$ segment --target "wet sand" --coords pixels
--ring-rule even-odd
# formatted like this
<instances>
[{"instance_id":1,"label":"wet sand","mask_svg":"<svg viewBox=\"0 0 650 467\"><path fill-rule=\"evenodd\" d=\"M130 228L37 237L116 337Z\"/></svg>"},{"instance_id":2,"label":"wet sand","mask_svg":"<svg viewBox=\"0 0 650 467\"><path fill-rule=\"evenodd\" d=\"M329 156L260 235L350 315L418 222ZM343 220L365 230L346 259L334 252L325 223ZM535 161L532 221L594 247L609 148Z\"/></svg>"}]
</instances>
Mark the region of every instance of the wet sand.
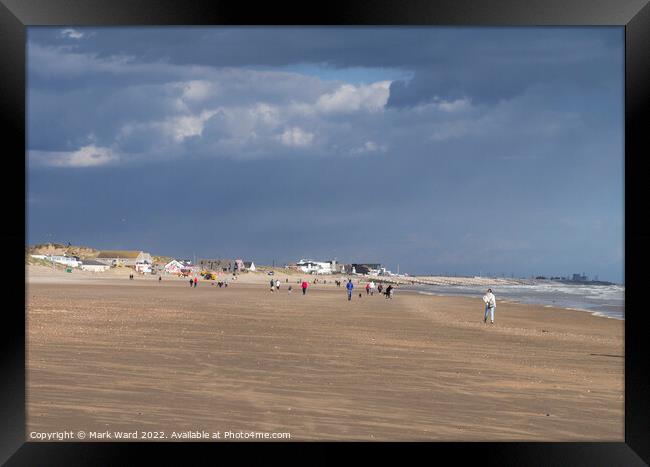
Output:
<instances>
[{"instance_id":1,"label":"wet sand","mask_svg":"<svg viewBox=\"0 0 650 467\"><path fill-rule=\"evenodd\" d=\"M292 440L353 440L490 441L529 440L568 441L624 441L624 322L602 318L583 312L499 302L494 326L483 324L482 298L438 297L398 291L392 300L364 294L348 303L344 288L315 284L304 297L293 282L290 296L283 281L280 292L270 293L266 284L241 281L221 290L204 281L194 290L183 280L168 280L88 279L44 280L27 280L27 416L26 439L33 432L74 431L162 431L169 442L171 433L191 430L289 432Z\"/></svg>"}]
</instances>

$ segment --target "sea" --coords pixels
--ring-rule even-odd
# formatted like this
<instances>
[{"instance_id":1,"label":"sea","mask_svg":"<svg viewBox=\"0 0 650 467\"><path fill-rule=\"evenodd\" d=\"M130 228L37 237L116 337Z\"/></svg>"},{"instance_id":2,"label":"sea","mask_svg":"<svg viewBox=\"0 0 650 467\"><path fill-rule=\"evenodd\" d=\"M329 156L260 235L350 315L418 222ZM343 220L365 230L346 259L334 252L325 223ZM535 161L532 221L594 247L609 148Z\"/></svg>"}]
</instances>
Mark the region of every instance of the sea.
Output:
<instances>
[{"instance_id":1,"label":"sea","mask_svg":"<svg viewBox=\"0 0 650 467\"><path fill-rule=\"evenodd\" d=\"M555 282L546 282L532 285L504 285L491 287L497 299L497 308L500 299L521 303L563 308L588 312L598 316L621 320L625 320L625 285L608 285L570 284ZM482 286L453 286L413 285L402 288L429 295L456 295L481 298L488 287Z\"/></svg>"}]
</instances>

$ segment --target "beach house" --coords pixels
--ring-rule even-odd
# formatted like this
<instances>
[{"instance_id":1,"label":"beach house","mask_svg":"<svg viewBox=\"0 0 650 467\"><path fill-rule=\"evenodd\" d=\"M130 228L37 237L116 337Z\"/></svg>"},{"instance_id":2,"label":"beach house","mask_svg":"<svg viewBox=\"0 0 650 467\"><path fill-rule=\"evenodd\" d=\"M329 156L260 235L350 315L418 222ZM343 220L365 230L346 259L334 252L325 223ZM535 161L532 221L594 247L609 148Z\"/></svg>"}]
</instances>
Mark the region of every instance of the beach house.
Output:
<instances>
[{"instance_id":1,"label":"beach house","mask_svg":"<svg viewBox=\"0 0 650 467\"><path fill-rule=\"evenodd\" d=\"M62 255L31 255L31 257L41 259L71 267L78 267L81 263L77 257L74 257Z\"/></svg>"},{"instance_id":2,"label":"beach house","mask_svg":"<svg viewBox=\"0 0 650 467\"><path fill-rule=\"evenodd\" d=\"M330 261L319 261L304 259L300 259L296 264L297 269L303 272L311 274L332 274L333 270L332 267L334 262Z\"/></svg>"},{"instance_id":3,"label":"beach house","mask_svg":"<svg viewBox=\"0 0 650 467\"><path fill-rule=\"evenodd\" d=\"M377 263L354 263L351 265L355 273L360 274L378 274L381 268L381 264Z\"/></svg>"},{"instance_id":4,"label":"beach house","mask_svg":"<svg viewBox=\"0 0 650 467\"><path fill-rule=\"evenodd\" d=\"M182 269L186 266L185 265L178 261L174 259L168 263L163 267L163 271L168 274L180 274Z\"/></svg>"},{"instance_id":5,"label":"beach house","mask_svg":"<svg viewBox=\"0 0 650 467\"><path fill-rule=\"evenodd\" d=\"M233 273L237 271L237 265L236 260L232 259L199 259L199 265L202 270L206 270L218 272L224 272Z\"/></svg>"},{"instance_id":6,"label":"beach house","mask_svg":"<svg viewBox=\"0 0 650 467\"><path fill-rule=\"evenodd\" d=\"M81 262L80 268L85 271L98 272L104 272L110 268L110 266L101 262L93 260L86 259Z\"/></svg>"},{"instance_id":7,"label":"beach house","mask_svg":"<svg viewBox=\"0 0 650 467\"><path fill-rule=\"evenodd\" d=\"M105 250L100 252L96 258L96 260L110 266L126 266L135 267L137 263L144 264L152 264L153 261L151 255L142 251L114 250Z\"/></svg>"}]
</instances>

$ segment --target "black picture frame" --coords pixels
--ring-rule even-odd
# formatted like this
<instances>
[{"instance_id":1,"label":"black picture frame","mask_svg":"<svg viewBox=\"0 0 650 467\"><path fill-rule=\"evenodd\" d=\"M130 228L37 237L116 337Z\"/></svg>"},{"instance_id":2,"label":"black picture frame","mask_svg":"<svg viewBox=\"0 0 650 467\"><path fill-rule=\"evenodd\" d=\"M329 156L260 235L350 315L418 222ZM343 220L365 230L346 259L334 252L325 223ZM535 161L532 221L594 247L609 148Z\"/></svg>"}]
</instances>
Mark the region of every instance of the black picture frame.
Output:
<instances>
[{"instance_id":1,"label":"black picture frame","mask_svg":"<svg viewBox=\"0 0 650 467\"><path fill-rule=\"evenodd\" d=\"M112 0L0 0L0 118L5 135L3 149L6 181L1 184L6 222L0 234L4 245L10 245L10 264L24 264L20 252L26 238L26 204L13 203L22 185L27 193L25 160L18 155L25 154L26 27L38 25L80 26L145 25L351 25L623 26L625 30L625 276L626 280L625 355L625 441L621 443L344 443L345 451L352 447L368 462L377 459L405 462L421 454L426 461L442 459L448 454L455 463L472 458L484 465L607 465L643 465L650 462L649 424L650 379L648 372L649 339L645 338L646 311L642 307L646 263L650 260L650 227L645 226L649 145L650 133L647 129L650 79L650 7L648 0L605 1L601 0L539 0L524 2L516 0L411 0L407 2L388 1L338 0L315 4L305 2L298 5L240 1ZM2 384L0 412L0 461L12 465L107 465L130 464L134 454L155 455L170 464L188 454L177 450L188 445L157 443L25 443L25 315L18 310L26 303L25 289L10 285L5 289L13 304L4 310L2 330ZM206 464L223 460L223 455L237 453L236 464L267 463L275 457L312 464L336 462L341 456L331 450L342 446L338 443L269 443L251 448L251 443L193 443L188 448Z\"/></svg>"}]
</instances>

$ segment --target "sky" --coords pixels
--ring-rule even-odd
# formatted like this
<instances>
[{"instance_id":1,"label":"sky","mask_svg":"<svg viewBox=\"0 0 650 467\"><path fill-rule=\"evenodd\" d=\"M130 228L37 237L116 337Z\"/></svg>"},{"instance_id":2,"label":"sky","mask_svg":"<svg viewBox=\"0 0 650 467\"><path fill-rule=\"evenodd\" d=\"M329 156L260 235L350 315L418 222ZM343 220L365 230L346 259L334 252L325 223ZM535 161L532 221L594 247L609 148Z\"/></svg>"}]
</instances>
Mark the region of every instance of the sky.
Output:
<instances>
[{"instance_id":1,"label":"sky","mask_svg":"<svg viewBox=\"0 0 650 467\"><path fill-rule=\"evenodd\" d=\"M619 27L542 28L410 27L281 27L101 28L29 27L27 49L27 244L55 242L106 249L135 249L178 258L242 258L260 264L282 264L303 258L376 263L406 273L512 276L587 274L602 280L624 282L624 29Z\"/></svg>"}]
</instances>

